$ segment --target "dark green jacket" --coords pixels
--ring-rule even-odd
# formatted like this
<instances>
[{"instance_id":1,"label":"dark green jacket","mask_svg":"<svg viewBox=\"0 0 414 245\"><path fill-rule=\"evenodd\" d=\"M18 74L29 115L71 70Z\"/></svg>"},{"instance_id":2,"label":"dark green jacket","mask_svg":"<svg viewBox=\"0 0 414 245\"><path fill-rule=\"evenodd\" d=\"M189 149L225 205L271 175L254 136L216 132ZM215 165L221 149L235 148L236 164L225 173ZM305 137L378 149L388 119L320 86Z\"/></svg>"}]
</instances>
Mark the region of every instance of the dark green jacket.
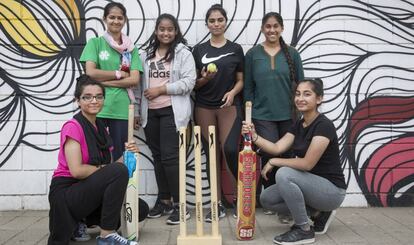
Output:
<instances>
[{"instance_id":1,"label":"dark green jacket","mask_svg":"<svg viewBox=\"0 0 414 245\"><path fill-rule=\"evenodd\" d=\"M253 107L252 117L255 119L271 121L279 121L291 119L292 105L292 85L290 80L288 63L282 49L273 57L266 53L262 45L260 44L251 48L246 54L245 59L244 82L244 101L252 101ZM296 75L296 79L300 80L304 78L304 72L300 55L294 48L289 46L288 49L294 64ZM272 68L272 58L274 62Z\"/></svg>"}]
</instances>

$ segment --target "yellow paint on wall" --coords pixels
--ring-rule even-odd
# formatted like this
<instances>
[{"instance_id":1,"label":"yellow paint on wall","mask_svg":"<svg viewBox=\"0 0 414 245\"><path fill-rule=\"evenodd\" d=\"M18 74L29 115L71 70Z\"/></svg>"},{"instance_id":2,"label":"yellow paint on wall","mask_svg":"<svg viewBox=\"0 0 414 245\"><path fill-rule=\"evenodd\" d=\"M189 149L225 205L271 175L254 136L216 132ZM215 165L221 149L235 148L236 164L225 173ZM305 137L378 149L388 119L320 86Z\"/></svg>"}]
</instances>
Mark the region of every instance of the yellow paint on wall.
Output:
<instances>
[{"instance_id":1,"label":"yellow paint on wall","mask_svg":"<svg viewBox=\"0 0 414 245\"><path fill-rule=\"evenodd\" d=\"M80 14L76 4L74 0L56 0L55 2L60 6L69 18L73 20L75 31L79 37L80 34L80 24L81 26L80 19Z\"/></svg>"},{"instance_id":2,"label":"yellow paint on wall","mask_svg":"<svg viewBox=\"0 0 414 245\"><path fill-rule=\"evenodd\" d=\"M27 8L17 1L0 0L0 25L2 25L5 31L11 38L16 43L22 48L28 52L40 56L47 57L56 55L61 50L50 39L46 31ZM24 15L24 19L20 17Z\"/></svg>"}]
</instances>

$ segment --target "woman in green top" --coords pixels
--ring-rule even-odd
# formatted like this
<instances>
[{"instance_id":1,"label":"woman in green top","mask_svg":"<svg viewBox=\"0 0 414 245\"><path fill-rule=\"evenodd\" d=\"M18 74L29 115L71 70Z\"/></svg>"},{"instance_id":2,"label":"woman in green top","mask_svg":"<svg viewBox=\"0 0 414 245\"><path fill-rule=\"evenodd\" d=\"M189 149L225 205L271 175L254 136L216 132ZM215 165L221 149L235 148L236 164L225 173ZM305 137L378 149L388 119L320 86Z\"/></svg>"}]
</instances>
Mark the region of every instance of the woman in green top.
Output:
<instances>
[{"instance_id":1,"label":"woman in green top","mask_svg":"<svg viewBox=\"0 0 414 245\"><path fill-rule=\"evenodd\" d=\"M108 127L110 135L113 141L114 148L112 154L114 159L118 159L122 154L124 150L124 144L127 140L127 131L128 105L135 100L133 93L128 91L130 88L138 85L140 78L140 71L142 71L142 67L138 52L132 41L124 34L121 31L127 21L126 10L122 4L115 2L105 5L103 19L107 29L106 33L102 36L90 39L86 45L81 56L80 61L85 63L86 74L103 85L105 86L105 101L103 109L97 116L103 119Z\"/></svg>"},{"instance_id":2,"label":"woman in green top","mask_svg":"<svg viewBox=\"0 0 414 245\"><path fill-rule=\"evenodd\" d=\"M283 19L278 13L272 12L268 12L262 19L261 31L265 37L265 41L251 48L246 54L245 58L244 91L244 101L252 101L253 105L252 117L258 133L266 139L270 141L275 142L281 138L287 131L292 123L292 89L297 81L303 79L304 75L301 58L298 52L292 47L286 44L281 36L284 30ZM275 183L275 178L276 168L269 176L269 180L262 179L262 183L265 189ZM263 167L272 156L263 153L261 159Z\"/></svg>"}]
</instances>

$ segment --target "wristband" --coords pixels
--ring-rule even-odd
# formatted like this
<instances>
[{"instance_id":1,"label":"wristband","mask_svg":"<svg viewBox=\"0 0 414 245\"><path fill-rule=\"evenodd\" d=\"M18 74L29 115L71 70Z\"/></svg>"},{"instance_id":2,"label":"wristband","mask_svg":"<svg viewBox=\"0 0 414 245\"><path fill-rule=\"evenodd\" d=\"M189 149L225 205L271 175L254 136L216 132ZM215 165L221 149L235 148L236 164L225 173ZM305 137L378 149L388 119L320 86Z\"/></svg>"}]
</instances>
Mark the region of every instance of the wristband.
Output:
<instances>
[{"instance_id":1,"label":"wristband","mask_svg":"<svg viewBox=\"0 0 414 245\"><path fill-rule=\"evenodd\" d=\"M121 72L119 70L115 70L115 76L117 80L120 80L122 76Z\"/></svg>"}]
</instances>

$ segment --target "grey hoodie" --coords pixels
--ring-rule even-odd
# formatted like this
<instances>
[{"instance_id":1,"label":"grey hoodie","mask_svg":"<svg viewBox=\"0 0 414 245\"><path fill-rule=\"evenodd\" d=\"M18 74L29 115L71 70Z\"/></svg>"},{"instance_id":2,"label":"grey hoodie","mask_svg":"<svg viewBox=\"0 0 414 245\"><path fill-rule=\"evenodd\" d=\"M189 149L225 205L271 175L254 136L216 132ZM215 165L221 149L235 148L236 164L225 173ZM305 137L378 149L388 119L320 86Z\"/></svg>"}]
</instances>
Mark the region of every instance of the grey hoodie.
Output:
<instances>
[{"instance_id":1,"label":"grey hoodie","mask_svg":"<svg viewBox=\"0 0 414 245\"><path fill-rule=\"evenodd\" d=\"M171 96L172 107L176 126L178 131L180 127L187 127L192 112L190 95L194 87L196 78L196 72L195 63L192 54L185 45L179 43L175 49L175 54L174 58L171 62L170 81L166 84L167 94ZM140 56L143 63L143 73L139 88L134 89L135 97L137 97L137 101L141 100L140 114L142 127L146 127L148 112L148 101L143 95L143 91L148 88L149 76L149 67L150 61L146 60L147 54L146 52L142 52Z\"/></svg>"}]
</instances>

